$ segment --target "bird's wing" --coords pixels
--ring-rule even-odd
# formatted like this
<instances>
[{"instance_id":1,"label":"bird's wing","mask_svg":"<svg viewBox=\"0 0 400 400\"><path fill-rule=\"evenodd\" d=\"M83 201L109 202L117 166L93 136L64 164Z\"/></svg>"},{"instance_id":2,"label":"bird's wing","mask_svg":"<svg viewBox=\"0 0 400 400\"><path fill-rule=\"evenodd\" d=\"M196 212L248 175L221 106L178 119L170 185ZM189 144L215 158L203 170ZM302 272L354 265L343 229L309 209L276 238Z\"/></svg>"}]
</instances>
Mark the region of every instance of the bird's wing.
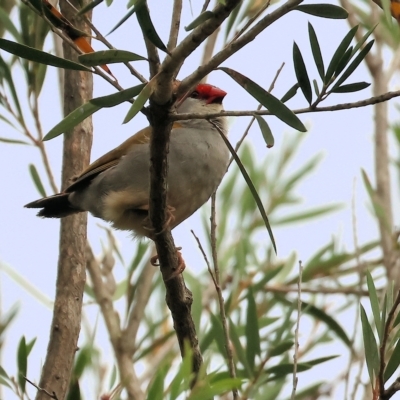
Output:
<instances>
[{"instance_id":1,"label":"bird's wing","mask_svg":"<svg viewBox=\"0 0 400 400\"><path fill-rule=\"evenodd\" d=\"M72 192L78 189L78 188L86 185L100 173L110 168L115 166L120 162L121 158L131 151L135 145L145 144L149 143L151 130L151 127L146 127L132 136L120 145L95 161L86 168L79 176L75 177L73 183L64 191L68 192Z\"/></svg>"}]
</instances>

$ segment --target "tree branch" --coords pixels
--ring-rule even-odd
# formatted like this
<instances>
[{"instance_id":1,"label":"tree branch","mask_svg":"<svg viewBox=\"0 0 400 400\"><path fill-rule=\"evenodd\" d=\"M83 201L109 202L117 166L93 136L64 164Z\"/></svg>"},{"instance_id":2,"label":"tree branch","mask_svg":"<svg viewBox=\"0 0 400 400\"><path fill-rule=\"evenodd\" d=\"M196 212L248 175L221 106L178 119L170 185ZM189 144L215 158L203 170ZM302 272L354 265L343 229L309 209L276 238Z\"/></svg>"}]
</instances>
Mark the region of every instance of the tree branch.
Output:
<instances>
[{"instance_id":1,"label":"tree branch","mask_svg":"<svg viewBox=\"0 0 400 400\"><path fill-rule=\"evenodd\" d=\"M85 267L86 225L87 215L83 213L68 217L61 221L60 241L60 248L56 287L56 294L49 342L45 361L43 367L39 387L56 394L57 398L64 399L68 390L80 329L83 292L86 278ZM92 140L92 120L89 118L64 135L62 179L64 187L70 177L76 175L88 165ZM65 70L65 93L64 114L67 115L76 108L92 98L93 82L91 73ZM69 19L73 19L73 13L66 0L62 0L60 4L63 14ZM76 54L67 43L63 44L65 58L76 60ZM39 391L36 396L36 400L43 400L49 398L44 391ZM79 29L89 31L87 26L81 21L76 21L76 25Z\"/></svg>"},{"instance_id":2,"label":"tree branch","mask_svg":"<svg viewBox=\"0 0 400 400\"><path fill-rule=\"evenodd\" d=\"M287 13L293 10L293 8L300 4L304 0L289 0L284 4L273 12L267 15L263 18L251 29L241 37L228 45L218 53L205 65L200 66L197 70L183 80L178 92L178 96L184 93L189 89L197 82L210 73L231 56L257 37L257 35L264 31L267 27Z\"/></svg>"}]
</instances>

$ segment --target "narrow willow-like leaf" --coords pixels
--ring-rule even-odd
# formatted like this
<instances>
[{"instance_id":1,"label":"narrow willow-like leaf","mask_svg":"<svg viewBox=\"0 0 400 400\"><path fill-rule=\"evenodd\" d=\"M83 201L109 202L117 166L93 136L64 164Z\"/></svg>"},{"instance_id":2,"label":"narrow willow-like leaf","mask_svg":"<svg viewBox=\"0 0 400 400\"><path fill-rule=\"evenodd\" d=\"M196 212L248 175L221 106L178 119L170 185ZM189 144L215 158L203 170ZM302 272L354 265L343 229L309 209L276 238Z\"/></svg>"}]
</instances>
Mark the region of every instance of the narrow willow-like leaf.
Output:
<instances>
[{"instance_id":1,"label":"narrow willow-like leaf","mask_svg":"<svg viewBox=\"0 0 400 400\"><path fill-rule=\"evenodd\" d=\"M70 130L91 115L97 111L101 109L101 107L88 102L73 111L59 123L55 126L47 133L43 139L43 141L50 140Z\"/></svg>"},{"instance_id":2,"label":"narrow willow-like leaf","mask_svg":"<svg viewBox=\"0 0 400 400\"><path fill-rule=\"evenodd\" d=\"M360 305L361 320L362 326L364 346L366 362L371 384L374 389L375 379L378 375L379 371L379 358L376 340L371 327L368 320L364 307Z\"/></svg>"},{"instance_id":3,"label":"narrow willow-like leaf","mask_svg":"<svg viewBox=\"0 0 400 400\"><path fill-rule=\"evenodd\" d=\"M314 29L310 22L309 24L308 22L308 26L309 38L311 47L314 60L315 63L319 74L322 80L324 81L325 77L325 69L321 51L320 48L319 42Z\"/></svg>"},{"instance_id":4,"label":"narrow willow-like leaf","mask_svg":"<svg viewBox=\"0 0 400 400\"><path fill-rule=\"evenodd\" d=\"M340 86L354 71L364 59L368 53L371 49L374 43L374 40L372 40L364 47L352 62L349 66L343 73L334 85L331 90L333 90Z\"/></svg>"},{"instance_id":5,"label":"narrow willow-like leaf","mask_svg":"<svg viewBox=\"0 0 400 400\"><path fill-rule=\"evenodd\" d=\"M381 0L381 4L384 11L385 18L390 28L393 24L393 22L391 10L391 5L392 1L390 0Z\"/></svg>"},{"instance_id":6,"label":"narrow willow-like leaf","mask_svg":"<svg viewBox=\"0 0 400 400\"><path fill-rule=\"evenodd\" d=\"M310 81L304 61L301 53L299 48L294 41L293 48L293 59L296 77L298 81L300 87L308 103L311 104L312 100L312 91Z\"/></svg>"},{"instance_id":7,"label":"narrow willow-like leaf","mask_svg":"<svg viewBox=\"0 0 400 400\"><path fill-rule=\"evenodd\" d=\"M386 383L396 371L398 368L400 364L400 340L398 340L392 354L391 355L384 372L384 383Z\"/></svg>"},{"instance_id":8,"label":"narrow willow-like leaf","mask_svg":"<svg viewBox=\"0 0 400 400\"><path fill-rule=\"evenodd\" d=\"M299 84L297 83L293 85L288 91L281 99L281 102L284 103L286 102L295 96L299 87Z\"/></svg>"},{"instance_id":9,"label":"narrow willow-like leaf","mask_svg":"<svg viewBox=\"0 0 400 400\"><path fill-rule=\"evenodd\" d=\"M334 54L329 65L325 76L324 83L328 84L332 77L339 63L349 46L355 35L358 28L358 24L350 30L345 36L342 41L339 45Z\"/></svg>"},{"instance_id":10,"label":"narrow willow-like leaf","mask_svg":"<svg viewBox=\"0 0 400 400\"><path fill-rule=\"evenodd\" d=\"M329 327L331 332L335 334L352 350L352 343L343 329L337 322L334 318L329 315L322 309L303 301L302 302L302 312L306 313L314 317L323 322Z\"/></svg>"},{"instance_id":11,"label":"narrow willow-like leaf","mask_svg":"<svg viewBox=\"0 0 400 400\"><path fill-rule=\"evenodd\" d=\"M17 41L21 43L22 41L22 37L7 13L0 6L0 25L12 35Z\"/></svg>"},{"instance_id":12,"label":"narrow willow-like leaf","mask_svg":"<svg viewBox=\"0 0 400 400\"><path fill-rule=\"evenodd\" d=\"M52 139L70 130L88 117L102 108L112 107L131 99L140 93L146 85L144 83L111 95L95 98L84 104L73 111L49 131L43 139L45 141Z\"/></svg>"},{"instance_id":13,"label":"narrow willow-like leaf","mask_svg":"<svg viewBox=\"0 0 400 400\"><path fill-rule=\"evenodd\" d=\"M26 145L30 145L30 143L21 140L17 140L5 138L0 137L0 142L12 144L19 144Z\"/></svg>"},{"instance_id":14,"label":"narrow willow-like leaf","mask_svg":"<svg viewBox=\"0 0 400 400\"><path fill-rule=\"evenodd\" d=\"M243 2L239 2L238 4L233 10L228 18L227 24L226 25L225 38L225 42L227 41L229 34L231 30L234 25L237 18Z\"/></svg>"},{"instance_id":15,"label":"narrow willow-like leaf","mask_svg":"<svg viewBox=\"0 0 400 400\"><path fill-rule=\"evenodd\" d=\"M251 95L274 115L290 126L302 132L306 131L305 127L297 116L286 106L279 100L271 94L269 93L252 80L238 72L229 68L223 67L218 68L225 72L240 85Z\"/></svg>"},{"instance_id":16,"label":"narrow willow-like leaf","mask_svg":"<svg viewBox=\"0 0 400 400\"><path fill-rule=\"evenodd\" d=\"M148 390L147 396L147 400L163 400L164 398L164 381L169 369L169 365L164 365L162 366L158 366L153 379Z\"/></svg>"},{"instance_id":17,"label":"narrow willow-like leaf","mask_svg":"<svg viewBox=\"0 0 400 400\"><path fill-rule=\"evenodd\" d=\"M219 132L221 137L224 141L228 148L231 154L238 166L248 186L257 205L266 227L274 249L275 253L277 253L276 245L272 230L267 216L262 202L252 181L246 170L240 160L240 159L232 146L229 141L222 132Z\"/></svg>"},{"instance_id":18,"label":"narrow willow-like leaf","mask_svg":"<svg viewBox=\"0 0 400 400\"><path fill-rule=\"evenodd\" d=\"M340 86L332 90L331 91L331 92L336 93L347 93L359 91L364 89L370 86L372 84L365 82L356 82L358 83L354 83Z\"/></svg>"},{"instance_id":19,"label":"narrow willow-like leaf","mask_svg":"<svg viewBox=\"0 0 400 400\"><path fill-rule=\"evenodd\" d=\"M4 39L0 39L0 48L8 52L24 59L60 68L75 70L86 71L91 71L90 69L78 63L61 58L33 48Z\"/></svg>"},{"instance_id":20,"label":"narrow willow-like leaf","mask_svg":"<svg viewBox=\"0 0 400 400\"><path fill-rule=\"evenodd\" d=\"M316 96L318 97L320 96L320 92L319 90L317 81L314 78L313 81L313 85Z\"/></svg>"},{"instance_id":21,"label":"narrow willow-like leaf","mask_svg":"<svg viewBox=\"0 0 400 400\"><path fill-rule=\"evenodd\" d=\"M229 334L230 340L231 340L237 356L239 360L243 365L245 369L245 375L248 379L254 376L254 371L250 366L247 359L245 351L240 341L240 339L237 331L236 326L232 321L233 320L229 319Z\"/></svg>"},{"instance_id":22,"label":"narrow willow-like leaf","mask_svg":"<svg viewBox=\"0 0 400 400\"><path fill-rule=\"evenodd\" d=\"M253 370L255 366L255 357L260 355L261 350L260 345L259 327L258 322L257 308L252 288L249 285L247 296L247 303L248 305L247 310L245 330L246 340L246 357L251 369Z\"/></svg>"},{"instance_id":23,"label":"narrow willow-like leaf","mask_svg":"<svg viewBox=\"0 0 400 400\"><path fill-rule=\"evenodd\" d=\"M128 13L115 25L107 35L107 36L114 32L116 30L125 22L136 12L136 8L134 7L132 7L132 9L128 11Z\"/></svg>"},{"instance_id":24,"label":"narrow willow-like leaf","mask_svg":"<svg viewBox=\"0 0 400 400\"><path fill-rule=\"evenodd\" d=\"M381 330L381 318L380 314L379 301L376 290L374 282L370 272L367 269L366 273L366 277L371 307L373 313L375 325L380 339L381 341L383 332Z\"/></svg>"},{"instance_id":25,"label":"narrow willow-like leaf","mask_svg":"<svg viewBox=\"0 0 400 400\"><path fill-rule=\"evenodd\" d=\"M281 355L286 352L293 347L294 343L292 340L287 340L280 343L276 346L268 351L268 357L273 357Z\"/></svg>"},{"instance_id":26,"label":"narrow willow-like leaf","mask_svg":"<svg viewBox=\"0 0 400 400\"><path fill-rule=\"evenodd\" d=\"M111 50L106 50L80 55L78 57L79 61L86 66L99 66L99 65L116 63L136 61L147 60L146 58L134 53L128 51L113 49Z\"/></svg>"},{"instance_id":27,"label":"narrow willow-like leaf","mask_svg":"<svg viewBox=\"0 0 400 400\"><path fill-rule=\"evenodd\" d=\"M214 17L214 13L211 11L206 11L202 13L195 19L187 26L183 28L187 31L188 31L192 30L204 22Z\"/></svg>"},{"instance_id":28,"label":"narrow willow-like leaf","mask_svg":"<svg viewBox=\"0 0 400 400\"><path fill-rule=\"evenodd\" d=\"M77 15L82 15L93 9L98 5L102 3L105 0L93 0L93 1L88 3L87 5L80 9Z\"/></svg>"},{"instance_id":29,"label":"narrow willow-like leaf","mask_svg":"<svg viewBox=\"0 0 400 400\"><path fill-rule=\"evenodd\" d=\"M124 119L123 124L127 123L142 109L147 101L150 97L153 91L153 87L152 82L151 80L143 89L137 97L130 108Z\"/></svg>"},{"instance_id":30,"label":"narrow willow-like leaf","mask_svg":"<svg viewBox=\"0 0 400 400\"><path fill-rule=\"evenodd\" d=\"M94 105L107 108L108 107L113 107L123 102L131 99L138 95L144 88L147 84L141 84L121 91L113 94L92 99L90 102Z\"/></svg>"},{"instance_id":31,"label":"narrow willow-like leaf","mask_svg":"<svg viewBox=\"0 0 400 400\"><path fill-rule=\"evenodd\" d=\"M42 197L46 197L47 196L43 185L39 175L36 168L33 164L30 164L29 167L30 174L33 181L39 193Z\"/></svg>"},{"instance_id":32,"label":"narrow willow-like leaf","mask_svg":"<svg viewBox=\"0 0 400 400\"><path fill-rule=\"evenodd\" d=\"M362 38L354 47L352 56L356 53L367 40L369 37L373 32L377 26L379 24L376 24L366 32Z\"/></svg>"},{"instance_id":33,"label":"narrow willow-like leaf","mask_svg":"<svg viewBox=\"0 0 400 400\"><path fill-rule=\"evenodd\" d=\"M198 385L193 388L190 394L187 398L187 400L199 400L210 399L214 396L221 395L235 388L240 388L242 382L242 378L226 378L218 381L208 386Z\"/></svg>"},{"instance_id":34,"label":"narrow willow-like leaf","mask_svg":"<svg viewBox=\"0 0 400 400\"><path fill-rule=\"evenodd\" d=\"M24 377L27 375L27 362L28 354L26 344L25 336L23 336L20 340L17 352L18 377L18 383L22 393L25 393L26 381Z\"/></svg>"},{"instance_id":35,"label":"narrow willow-like leaf","mask_svg":"<svg viewBox=\"0 0 400 400\"><path fill-rule=\"evenodd\" d=\"M293 215L286 215L280 219L274 220L274 224L281 225L290 223L303 221L318 217L343 209L343 205L339 204L332 205L324 206L317 208L313 208L309 211L300 212Z\"/></svg>"},{"instance_id":36,"label":"narrow willow-like leaf","mask_svg":"<svg viewBox=\"0 0 400 400\"><path fill-rule=\"evenodd\" d=\"M158 48L163 51L167 53L167 49L156 31L151 19L147 5L147 1L142 1L135 5L137 19L143 33L146 38Z\"/></svg>"},{"instance_id":37,"label":"narrow willow-like leaf","mask_svg":"<svg viewBox=\"0 0 400 400\"><path fill-rule=\"evenodd\" d=\"M18 116L22 119L20 120L24 121L24 114L21 107L18 96L11 73L10 69L8 65L1 56L1 53L0 55L0 76L1 76L7 81L13 100L18 111Z\"/></svg>"},{"instance_id":38,"label":"narrow willow-like leaf","mask_svg":"<svg viewBox=\"0 0 400 400\"><path fill-rule=\"evenodd\" d=\"M335 70L334 75L337 76L341 73L348 64L352 56L352 52L353 48L351 45L346 51L345 53L339 62Z\"/></svg>"},{"instance_id":39,"label":"narrow willow-like leaf","mask_svg":"<svg viewBox=\"0 0 400 400\"><path fill-rule=\"evenodd\" d=\"M304 5L300 5L294 8L294 9L314 16L331 19L346 19L348 16L348 12L343 8L335 5L327 4L306 4Z\"/></svg>"},{"instance_id":40,"label":"narrow willow-like leaf","mask_svg":"<svg viewBox=\"0 0 400 400\"><path fill-rule=\"evenodd\" d=\"M256 115L255 116L255 117L258 123L263 136L265 142L268 148L272 148L274 145L274 138L271 130L268 124L262 116Z\"/></svg>"}]
</instances>

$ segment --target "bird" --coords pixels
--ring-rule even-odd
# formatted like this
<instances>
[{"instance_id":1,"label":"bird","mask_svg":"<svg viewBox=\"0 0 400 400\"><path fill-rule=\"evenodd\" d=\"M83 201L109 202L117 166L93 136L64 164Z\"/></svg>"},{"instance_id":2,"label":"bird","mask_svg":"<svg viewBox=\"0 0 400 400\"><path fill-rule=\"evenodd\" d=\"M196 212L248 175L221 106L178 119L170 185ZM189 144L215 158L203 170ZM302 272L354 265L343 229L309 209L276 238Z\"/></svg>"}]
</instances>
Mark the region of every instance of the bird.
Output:
<instances>
[{"instance_id":1,"label":"bird","mask_svg":"<svg viewBox=\"0 0 400 400\"><path fill-rule=\"evenodd\" d=\"M46 218L62 218L74 214L88 211L94 216L110 222L114 229L131 231L135 237L147 237L153 240L155 234L148 219L150 178L150 139L152 128L148 126L135 134L121 144L92 163L78 176L73 178L71 184L61 193L39 199L25 205L26 208L40 208L38 216ZM167 203L170 214L167 223L171 230L184 221L205 203L215 191L226 172L229 160L229 150L220 135L219 130L228 136L226 117L220 116L209 121L205 119L191 119L174 122L171 132L168 157L169 165L167 184ZM217 113L223 110L222 102L227 93L223 90L210 84L200 83L185 97L177 101L176 113Z\"/></svg>"}]
</instances>

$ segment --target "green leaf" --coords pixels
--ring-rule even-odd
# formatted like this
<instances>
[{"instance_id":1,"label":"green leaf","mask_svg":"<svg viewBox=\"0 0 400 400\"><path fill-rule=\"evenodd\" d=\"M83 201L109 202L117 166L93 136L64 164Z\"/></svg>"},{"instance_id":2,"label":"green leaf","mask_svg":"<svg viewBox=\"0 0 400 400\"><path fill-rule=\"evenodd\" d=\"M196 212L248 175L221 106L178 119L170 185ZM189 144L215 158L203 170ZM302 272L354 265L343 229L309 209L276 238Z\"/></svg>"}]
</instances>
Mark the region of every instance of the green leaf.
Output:
<instances>
[{"instance_id":1,"label":"green leaf","mask_svg":"<svg viewBox=\"0 0 400 400\"><path fill-rule=\"evenodd\" d=\"M43 141L50 140L70 130L77 125L83 121L88 117L97 111L101 109L101 107L95 105L90 102L88 102L73 111L59 123L55 126L47 133L43 139Z\"/></svg>"},{"instance_id":2,"label":"green leaf","mask_svg":"<svg viewBox=\"0 0 400 400\"><path fill-rule=\"evenodd\" d=\"M293 363L283 363L269 368L264 371L267 373L274 374L278 376L279 377L293 373L294 365ZM298 363L297 366L297 372L303 372L312 368L312 364L302 363Z\"/></svg>"},{"instance_id":3,"label":"green leaf","mask_svg":"<svg viewBox=\"0 0 400 400\"><path fill-rule=\"evenodd\" d=\"M0 48L8 52L24 59L60 68L75 70L86 71L91 71L90 69L78 63L73 62L30 47L20 44L4 39L0 39Z\"/></svg>"},{"instance_id":4,"label":"green leaf","mask_svg":"<svg viewBox=\"0 0 400 400\"><path fill-rule=\"evenodd\" d=\"M47 196L43 185L39 175L36 168L33 164L30 164L29 167L30 174L33 181L36 187L36 188L42 197L46 197Z\"/></svg>"},{"instance_id":5,"label":"green leaf","mask_svg":"<svg viewBox=\"0 0 400 400\"><path fill-rule=\"evenodd\" d=\"M214 17L214 13L211 11L206 11L202 13L195 19L187 26L183 28L187 31L188 31L192 30L204 22Z\"/></svg>"},{"instance_id":6,"label":"green leaf","mask_svg":"<svg viewBox=\"0 0 400 400\"><path fill-rule=\"evenodd\" d=\"M272 357L281 355L286 352L292 348L294 344L293 340L287 340L280 343L276 346L273 348L269 349L268 353L268 357Z\"/></svg>"},{"instance_id":7,"label":"green leaf","mask_svg":"<svg viewBox=\"0 0 400 400\"><path fill-rule=\"evenodd\" d=\"M219 381L209 386L203 385L199 385L194 387L190 394L187 398L187 400L203 400L212 398L213 396L217 396L225 393L232 390L234 388L239 388L243 380L239 378L226 378Z\"/></svg>"},{"instance_id":8,"label":"green leaf","mask_svg":"<svg viewBox=\"0 0 400 400\"><path fill-rule=\"evenodd\" d=\"M70 130L83 121L88 117L102 108L113 107L125 101L128 101L141 92L146 85L144 83L111 95L95 98L84 104L73 111L66 117L49 131L43 139L45 141L52 139Z\"/></svg>"},{"instance_id":9,"label":"green leaf","mask_svg":"<svg viewBox=\"0 0 400 400\"><path fill-rule=\"evenodd\" d=\"M383 332L381 329L381 318L380 314L379 301L376 290L374 282L370 272L367 269L366 273L366 277L371 307L373 313L375 325L381 342L382 339Z\"/></svg>"},{"instance_id":10,"label":"green leaf","mask_svg":"<svg viewBox=\"0 0 400 400\"><path fill-rule=\"evenodd\" d=\"M89 66L98 66L106 64L118 63L122 63L126 62L135 61L147 60L146 58L131 52L122 50L113 49L111 50L106 50L80 55L78 57L79 61L84 65Z\"/></svg>"},{"instance_id":11,"label":"green leaf","mask_svg":"<svg viewBox=\"0 0 400 400\"><path fill-rule=\"evenodd\" d=\"M346 51L345 53L339 62L335 70L334 75L337 77L343 70L346 67L352 56L352 52L353 48L351 45Z\"/></svg>"},{"instance_id":12,"label":"green leaf","mask_svg":"<svg viewBox=\"0 0 400 400\"><path fill-rule=\"evenodd\" d=\"M350 30L345 36L342 41L339 45L334 54L329 65L325 76L324 83L327 84L329 83L337 67L343 56L347 50L357 31L358 25Z\"/></svg>"},{"instance_id":13,"label":"green leaf","mask_svg":"<svg viewBox=\"0 0 400 400\"><path fill-rule=\"evenodd\" d=\"M153 91L153 85L151 80L142 90L133 103L125 117L123 124L124 124L130 121L136 115L141 111L147 101L150 97Z\"/></svg>"},{"instance_id":14,"label":"green leaf","mask_svg":"<svg viewBox=\"0 0 400 400\"><path fill-rule=\"evenodd\" d=\"M360 305L361 320L362 326L364 346L366 362L371 384L374 389L375 379L378 375L379 371L379 358L376 340L371 327L368 320L364 307Z\"/></svg>"},{"instance_id":15,"label":"green leaf","mask_svg":"<svg viewBox=\"0 0 400 400\"><path fill-rule=\"evenodd\" d=\"M225 37L224 39L226 43L228 37L231 30L234 25L237 18L242 5L243 5L243 2L238 2L238 3L231 13L230 12L226 26Z\"/></svg>"},{"instance_id":16,"label":"green leaf","mask_svg":"<svg viewBox=\"0 0 400 400\"><path fill-rule=\"evenodd\" d=\"M189 346L187 346L187 351L185 350L184 356L177 373L173 379L170 385L170 395L169 400L176 400L180 394L189 389L189 387L193 373L192 374L193 353Z\"/></svg>"},{"instance_id":17,"label":"green leaf","mask_svg":"<svg viewBox=\"0 0 400 400\"><path fill-rule=\"evenodd\" d=\"M343 73L340 78L336 81L335 85L331 88L332 92L334 90L342 84L354 71L364 59L368 53L371 49L374 43L374 40L372 40L364 47L353 61L349 66Z\"/></svg>"},{"instance_id":18,"label":"green leaf","mask_svg":"<svg viewBox=\"0 0 400 400\"><path fill-rule=\"evenodd\" d=\"M266 227L274 249L276 254L277 252L276 245L272 230L267 216L262 202L254 185L250 177L237 154L227 138L226 138L224 134L220 132L221 139L223 139L231 154L238 166L240 170L242 175L246 182L250 190L259 210Z\"/></svg>"},{"instance_id":19,"label":"green leaf","mask_svg":"<svg viewBox=\"0 0 400 400\"><path fill-rule=\"evenodd\" d=\"M20 140L17 140L5 138L0 137L0 142L2 142L12 144L17 144L30 145L30 143Z\"/></svg>"},{"instance_id":20,"label":"green leaf","mask_svg":"<svg viewBox=\"0 0 400 400\"><path fill-rule=\"evenodd\" d=\"M299 84L297 83L293 85L288 91L281 99L281 102L284 103L286 102L296 95L297 91L299 87Z\"/></svg>"},{"instance_id":21,"label":"green leaf","mask_svg":"<svg viewBox=\"0 0 400 400\"><path fill-rule=\"evenodd\" d=\"M314 16L331 19L346 19L348 16L348 12L343 8L335 5L327 4L307 4L303 5L300 5L294 8L294 9Z\"/></svg>"},{"instance_id":22,"label":"green leaf","mask_svg":"<svg viewBox=\"0 0 400 400\"><path fill-rule=\"evenodd\" d=\"M146 84L139 84L139 85L123 90L113 94L96 98L90 100L90 103L96 106L103 107L107 108L116 106L135 97L145 88Z\"/></svg>"},{"instance_id":23,"label":"green leaf","mask_svg":"<svg viewBox=\"0 0 400 400\"><path fill-rule=\"evenodd\" d=\"M18 116L23 122L24 120L24 114L22 111L19 100L18 95L16 91L12 76L9 67L0 54L0 77L3 76L7 82L14 102L16 107L17 107L18 112Z\"/></svg>"},{"instance_id":24,"label":"green leaf","mask_svg":"<svg viewBox=\"0 0 400 400\"><path fill-rule=\"evenodd\" d=\"M336 93L347 93L359 91L364 89L370 86L372 84L365 82L359 82L355 83L349 84L341 86L331 90L331 92Z\"/></svg>"},{"instance_id":25,"label":"green leaf","mask_svg":"<svg viewBox=\"0 0 400 400\"><path fill-rule=\"evenodd\" d=\"M87 5L80 9L77 15L82 15L93 9L98 5L102 3L105 0L94 0L90 2Z\"/></svg>"},{"instance_id":26,"label":"green leaf","mask_svg":"<svg viewBox=\"0 0 400 400\"><path fill-rule=\"evenodd\" d=\"M373 32L378 25L379 24L376 24L367 31L362 38L354 47L352 54L352 56L357 52L366 41Z\"/></svg>"},{"instance_id":27,"label":"green leaf","mask_svg":"<svg viewBox=\"0 0 400 400\"><path fill-rule=\"evenodd\" d=\"M244 367L246 372L246 377L250 378L254 376L254 372L252 368L250 366L247 360L246 355L237 332L236 325L231 321L233 320L229 319L229 334L230 340L231 340L236 353L236 355Z\"/></svg>"},{"instance_id":28,"label":"green leaf","mask_svg":"<svg viewBox=\"0 0 400 400\"><path fill-rule=\"evenodd\" d=\"M26 343L24 335L20 340L17 352L18 377L18 383L22 393L26 393L25 392L26 381L24 377L27 375L27 359L28 355Z\"/></svg>"},{"instance_id":29,"label":"green leaf","mask_svg":"<svg viewBox=\"0 0 400 400\"><path fill-rule=\"evenodd\" d=\"M398 340L394 349L391 355L384 372L384 383L386 383L394 373L396 371L400 364L400 340Z\"/></svg>"},{"instance_id":30,"label":"green leaf","mask_svg":"<svg viewBox=\"0 0 400 400\"><path fill-rule=\"evenodd\" d=\"M12 35L18 42L22 42L22 38L20 34L12 21L7 13L6 13L4 9L0 7L0 25Z\"/></svg>"},{"instance_id":31,"label":"green leaf","mask_svg":"<svg viewBox=\"0 0 400 400\"><path fill-rule=\"evenodd\" d=\"M253 81L238 72L226 67L220 67L219 69L225 72L240 85L251 95L274 115L290 126L302 132L306 131L305 127L297 116L279 100L271 94L266 91Z\"/></svg>"},{"instance_id":32,"label":"green leaf","mask_svg":"<svg viewBox=\"0 0 400 400\"><path fill-rule=\"evenodd\" d=\"M322 80L324 81L325 75L325 69L319 43L314 29L310 22L309 24L308 22L308 26L309 38L311 47L314 60L315 63L319 74Z\"/></svg>"},{"instance_id":33,"label":"green leaf","mask_svg":"<svg viewBox=\"0 0 400 400\"><path fill-rule=\"evenodd\" d=\"M287 215L279 220L274 220L274 224L286 224L295 222L299 222L324 215L329 213L334 212L343 208L343 205L337 204L335 205L323 206L318 208L314 208L310 211L306 211L292 215Z\"/></svg>"},{"instance_id":34,"label":"green leaf","mask_svg":"<svg viewBox=\"0 0 400 400\"><path fill-rule=\"evenodd\" d=\"M382 0L381 3L382 7L384 11L385 18L390 28L393 24L393 22L391 10L391 0Z\"/></svg>"},{"instance_id":35,"label":"green leaf","mask_svg":"<svg viewBox=\"0 0 400 400\"><path fill-rule=\"evenodd\" d=\"M261 131L265 142L268 148L272 148L274 145L274 138L272 134L272 132L269 126L262 116L258 116L260 115L255 115L255 117L259 125L259 127Z\"/></svg>"},{"instance_id":36,"label":"green leaf","mask_svg":"<svg viewBox=\"0 0 400 400\"><path fill-rule=\"evenodd\" d=\"M301 306L302 308L302 312L306 313L323 322L327 325L331 332L335 334L352 350L352 345L350 340L345 332L342 327L338 324L334 318L330 316L322 309L303 301L302 302Z\"/></svg>"},{"instance_id":37,"label":"green leaf","mask_svg":"<svg viewBox=\"0 0 400 400\"><path fill-rule=\"evenodd\" d=\"M169 369L169 366L163 366L157 368L155 375L149 389L148 390L147 399L150 400L163 400L164 398L164 381Z\"/></svg>"},{"instance_id":38,"label":"green leaf","mask_svg":"<svg viewBox=\"0 0 400 400\"><path fill-rule=\"evenodd\" d=\"M319 97L320 95L320 93L317 82L314 78L313 80L313 85L316 96Z\"/></svg>"},{"instance_id":39,"label":"green leaf","mask_svg":"<svg viewBox=\"0 0 400 400\"><path fill-rule=\"evenodd\" d=\"M167 49L157 33L153 24L150 17L149 11L147 5L147 1L143 0L145 1L141 1L135 5L137 19L144 36L153 44L158 48L163 51L168 53Z\"/></svg>"},{"instance_id":40,"label":"green leaf","mask_svg":"<svg viewBox=\"0 0 400 400\"><path fill-rule=\"evenodd\" d=\"M128 13L117 23L107 35L109 35L119 28L122 24L128 20L136 11L136 7L132 7L132 9L128 11Z\"/></svg>"},{"instance_id":41,"label":"green leaf","mask_svg":"<svg viewBox=\"0 0 400 400\"><path fill-rule=\"evenodd\" d=\"M294 41L293 48L293 59L296 77L300 87L308 103L311 104L312 100L312 91L310 82L304 60L301 53L299 48Z\"/></svg>"},{"instance_id":42,"label":"green leaf","mask_svg":"<svg viewBox=\"0 0 400 400\"><path fill-rule=\"evenodd\" d=\"M255 357L260 355L261 350L260 345L260 341L258 319L256 302L255 301L253 291L251 286L249 286L247 296L247 304L248 302L246 321L245 329L246 339L246 357L249 365L252 370L254 370L255 364Z\"/></svg>"}]
</instances>

